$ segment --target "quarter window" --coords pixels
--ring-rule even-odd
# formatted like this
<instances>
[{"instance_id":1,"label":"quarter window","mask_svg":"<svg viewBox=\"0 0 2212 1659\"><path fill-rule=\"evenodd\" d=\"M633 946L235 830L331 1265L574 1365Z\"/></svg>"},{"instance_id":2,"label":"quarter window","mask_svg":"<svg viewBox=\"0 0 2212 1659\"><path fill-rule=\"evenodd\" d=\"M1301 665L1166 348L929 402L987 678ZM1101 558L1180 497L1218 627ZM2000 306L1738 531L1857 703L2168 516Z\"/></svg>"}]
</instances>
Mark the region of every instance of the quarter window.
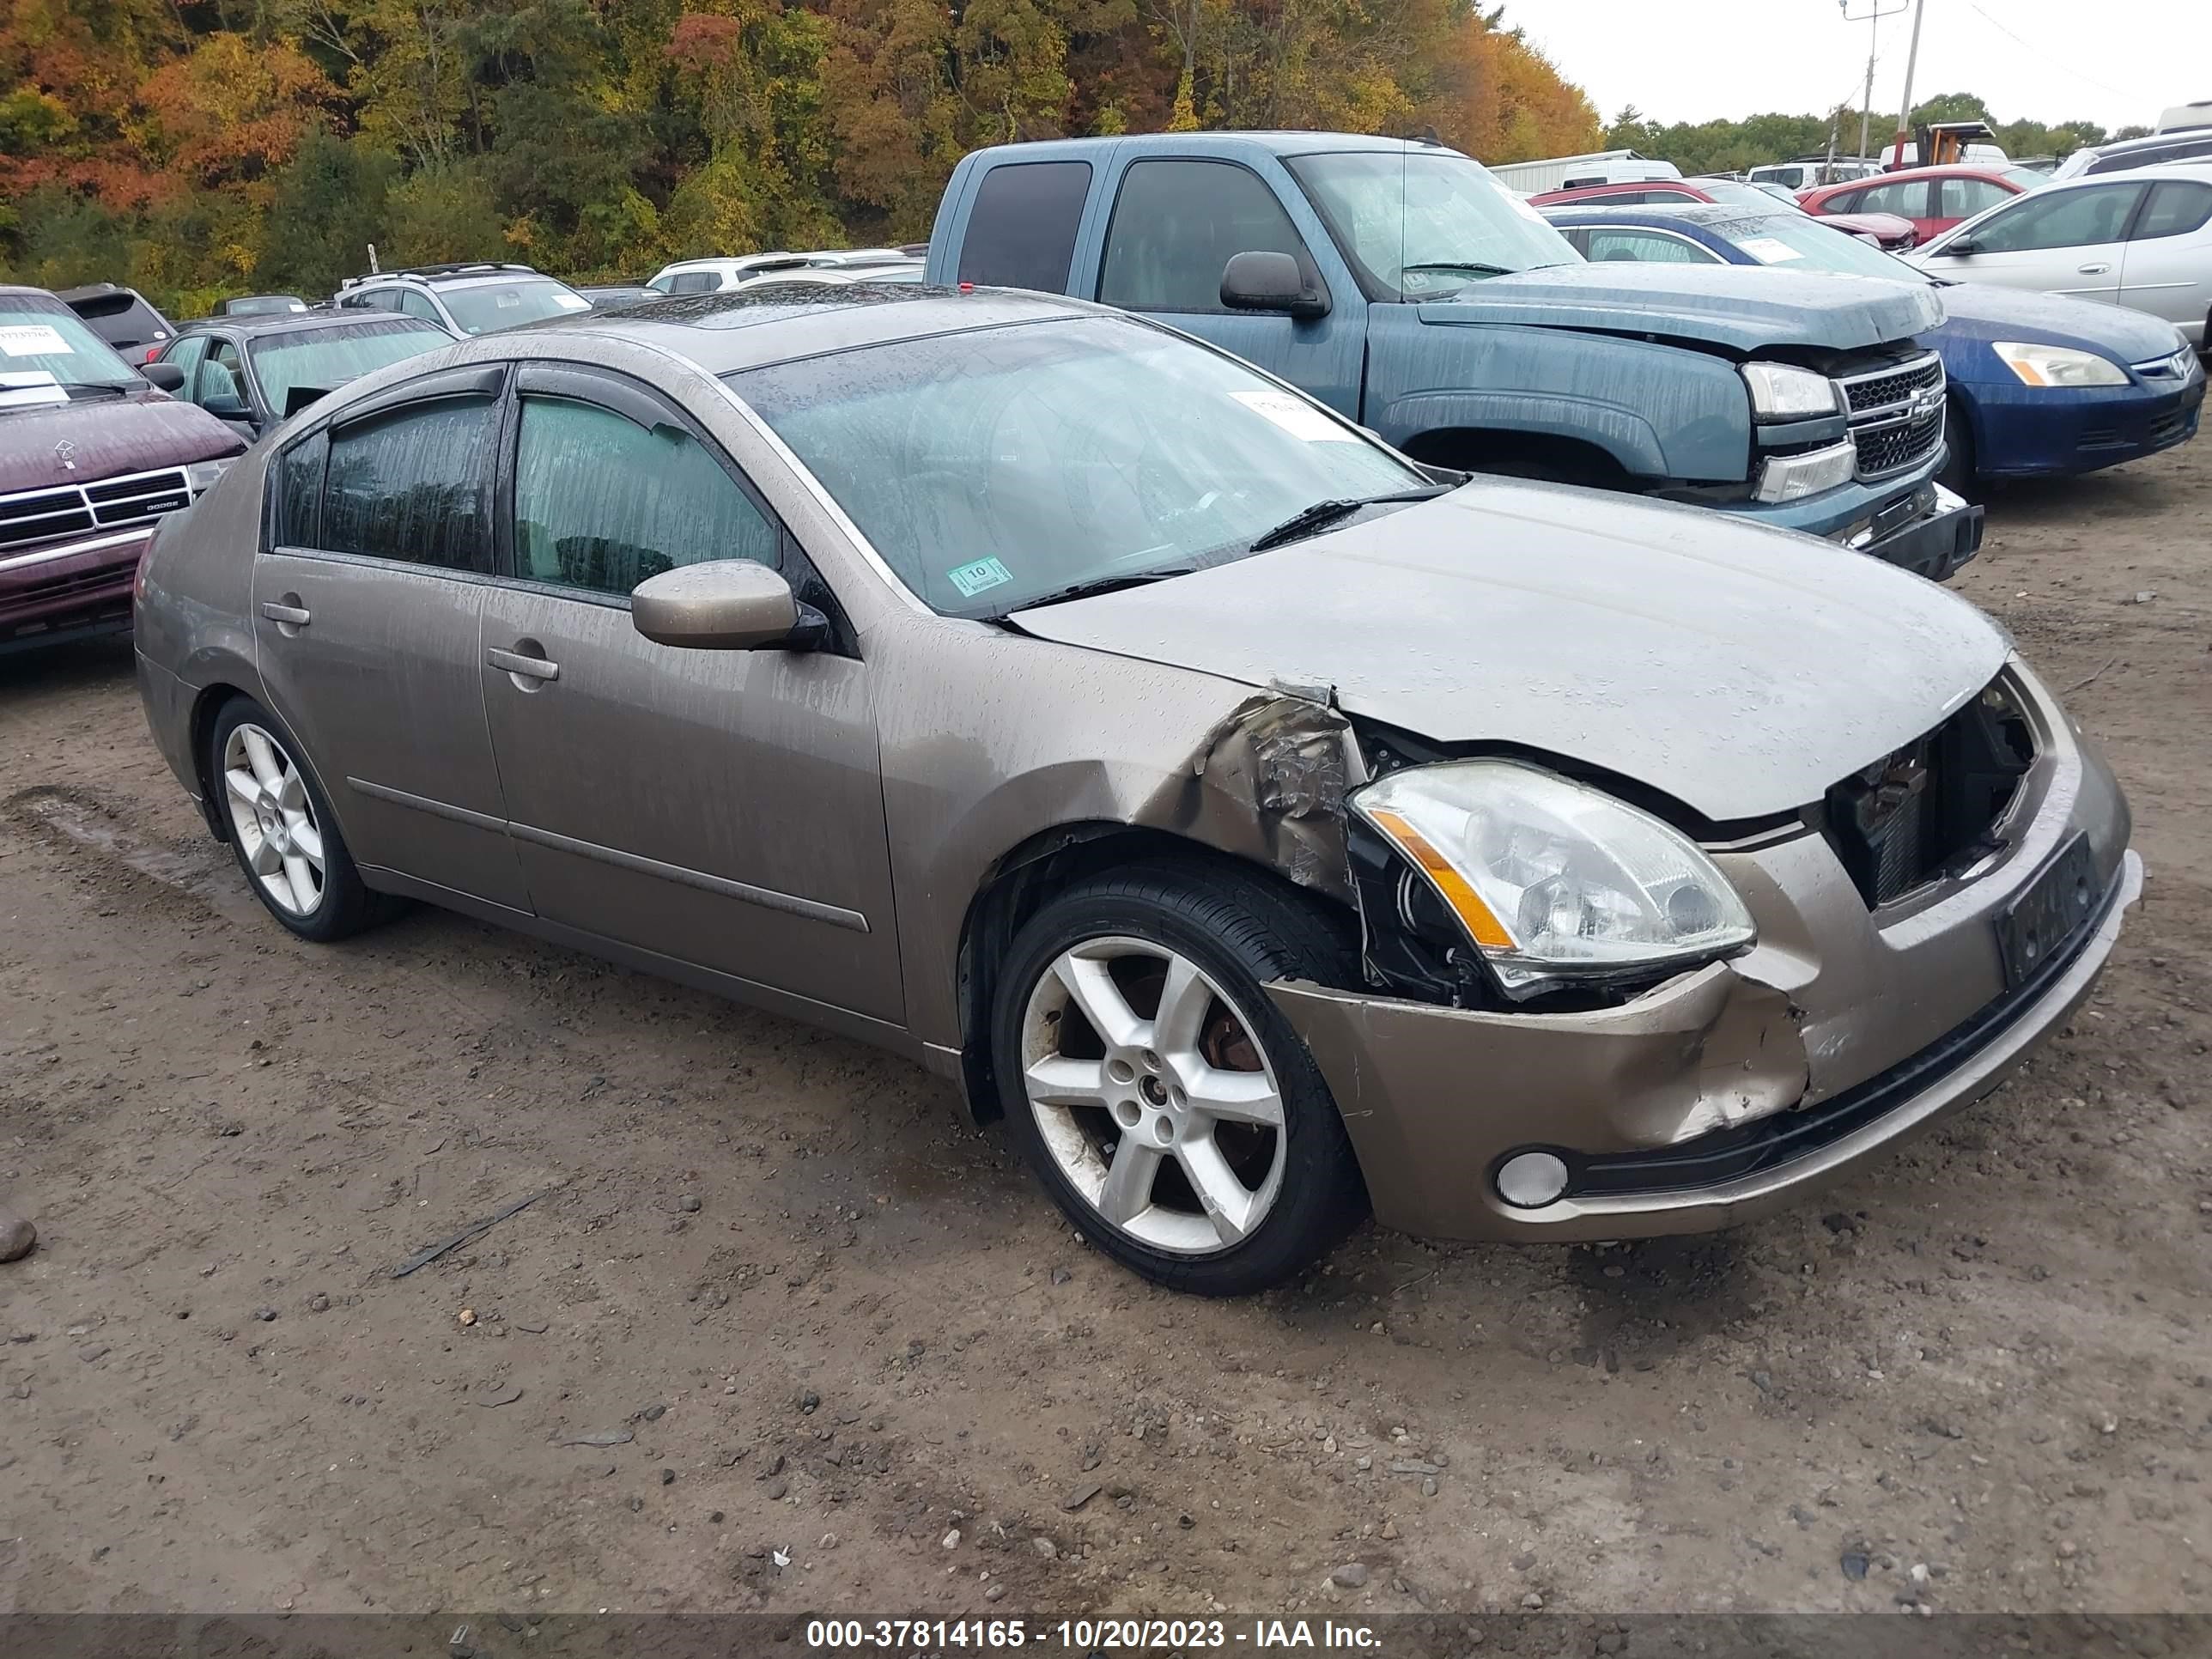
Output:
<instances>
[{"instance_id":1,"label":"quarter window","mask_svg":"<svg viewBox=\"0 0 2212 1659\"><path fill-rule=\"evenodd\" d=\"M994 167L985 174L970 210L957 272L957 281L1065 293L1070 276L1073 250L1092 173L1086 161L1023 162Z\"/></svg>"},{"instance_id":2,"label":"quarter window","mask_svg":"<svg viewBox=\"0 0 2212 1659\"><path fill-rule=\"evenodd\" d=\"M330 444L319 544L327 550L451 569L489 573L492 566L486 496L496 427L495 405L483 399L455 398L414 404L345 427L336 433Z\"/></svg>"},{"instance_id":3,"label":"quarter window","mask_svg":"<svg viewBox=\"0 0 2212 1659\"><path fill-rule=\"evenodd\" d=\"M666 291L672 294L687 294L718 291L721 283L720 274L711 270L678 273L667 280Z\"/></svg>"},{"instance_id":4,"label":"quarter window","mask_svg":"<svg viewBox=\"0 0 2212 1659\"><path fill-rule=\"evenodd\" d=\"M2118 241L2146 187L2140 182L2028 194L1981 227L1972 238L1984 252L2011 252L2100 245Z\"/></svg>"},{"instance_id":5,"label":"quarter window","mask_svg":"<svg viewBox=\"0 0 2212 1659\"><path fill-rule=\"evenodd\" d=\"M641 581L674 568L709 561L742 559L777 564L777 529L700 441L673 422L647 428L600 406L562 398L526 395L522 398L514 490L516 574L528 580L626 596Z\"/></svg>"},{"instance_id":6,"label":"quarter window","mask_svg":"<svg viewBox=\"0 0 2212 1659\"><path fill-rule=\"evenodd\" d=\"M1139 161L1128 168L1120 189L1106 247L1098 294L1101 302L1137 311L1218 313L1224 269L1233 256L1244 252L1280 252L1307 264L1304 245L1277 198L1255 174L1233 163L1185 160Z\"/></svg>"},{"instance_id":7,"label":"quarter window","mask_svg":"<svg viewBox=\"0 0 2212 1659\"><path fill-rule=\"evenodd\" d=\"M2212 185L2190 181L2163 181L2154 185L2146 208L2136 227L2130 240L2138 241L2185 234L2202 228L2212 216Z\"/></svg>"}]
</instances>

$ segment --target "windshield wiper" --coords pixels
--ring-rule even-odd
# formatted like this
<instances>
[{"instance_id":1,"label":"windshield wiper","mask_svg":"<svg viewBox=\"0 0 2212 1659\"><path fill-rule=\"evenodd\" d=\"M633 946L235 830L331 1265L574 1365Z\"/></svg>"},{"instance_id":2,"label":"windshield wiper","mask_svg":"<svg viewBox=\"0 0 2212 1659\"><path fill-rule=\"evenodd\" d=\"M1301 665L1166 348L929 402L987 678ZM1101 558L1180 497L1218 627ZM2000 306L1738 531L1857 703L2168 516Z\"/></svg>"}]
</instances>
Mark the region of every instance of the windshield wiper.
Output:
<instances>
[{"instance_id":1,"label":"windshield wiper","mask_svg":"<svg viewBox=\"0 0 2212 1659\"><path fill-rule=\"evenodd\" d=\"M61 381L58 384L63 391L73 398L81 394L112 394L119 397L126 395L126 386L111 382L90 382Z\"/></svg>"},{"instance_id":2,"label":"windshield wiper","mask_svg":"<svg viewBox=\"0 0 2212 1659\"><path fill-rule=\"evenodd\" d=\"M1314 534L1368 506L1426 501L1444 494L1455 486L1438 484L1358 498L1336 498L1317 501L1261 534L1249 544L1248 550L1255 554Z\"/></svg>"},{"instance_id":3,"label":"windshield wiper","mask_svg":"<svg viewBox=\"0 0 2212 1659\"><path fill-rule=\"evenodd\" d=\"M1072 584L1031 599L1026 599L1001 614L1001 618L1015 611L1032 609L1119 591L1194 572L1195 567L1182 565L1133 573L1107 574Z\"/></svg>"},{"instance_id":4,"label":"windshield wiper","mask_svg":"<svg viewBox=\"0 0 2212 1659\"><path fill-rule=\"evenodd\" d=\"M1463 271L1480 276L1516 274L1519 268L1509 267L1487 263L1466 261L1412 262L1401 266L1401 271Z\"/></svg>"}]
</instances>

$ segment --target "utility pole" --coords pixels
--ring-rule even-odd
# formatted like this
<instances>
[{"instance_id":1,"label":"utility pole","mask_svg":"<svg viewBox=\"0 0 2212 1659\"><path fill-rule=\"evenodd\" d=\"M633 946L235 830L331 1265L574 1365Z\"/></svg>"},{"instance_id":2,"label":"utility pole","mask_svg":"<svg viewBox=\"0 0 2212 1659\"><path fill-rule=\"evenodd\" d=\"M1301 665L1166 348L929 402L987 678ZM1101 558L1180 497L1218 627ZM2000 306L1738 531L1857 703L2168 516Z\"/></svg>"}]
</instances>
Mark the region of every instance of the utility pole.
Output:
<instances>
[{"instance_id":1,"label":"utility pole","mask_svg":"<svg viewBox=\"0 0 2212 1659\"><path fill-rule=\"evenodd\" d=\"M1915 0L1914 18L1905 74L1904 94L1899 114L1893 158L1893 161L1901 163L1904 146L1909 137L1910 118L1912 106L1912 85L1917 67L1917 58L1925 0ZM1918 158L1924 163L1930 158Z\"/></svg>"},{"instance_id":2,"label":"utility pole","mask_svg":"<svg viewBox=\"0 0 2212 1659\"><path fill-rule=\"evenodd\" d=\"M1899 3L1884 9L1876 0L1872 9L1857 18L1851 15L1850 0L1838 0L1838 4L1847 23L1863 21L1869 23L1869 45L1866 72L1860 146L1856 153L1863 157L1868 155L1870 138L1873 86L1875 65L1879 22L1883 17L1901 15L1910 0L1899 0Z\"/></svg>"}]
</instances>

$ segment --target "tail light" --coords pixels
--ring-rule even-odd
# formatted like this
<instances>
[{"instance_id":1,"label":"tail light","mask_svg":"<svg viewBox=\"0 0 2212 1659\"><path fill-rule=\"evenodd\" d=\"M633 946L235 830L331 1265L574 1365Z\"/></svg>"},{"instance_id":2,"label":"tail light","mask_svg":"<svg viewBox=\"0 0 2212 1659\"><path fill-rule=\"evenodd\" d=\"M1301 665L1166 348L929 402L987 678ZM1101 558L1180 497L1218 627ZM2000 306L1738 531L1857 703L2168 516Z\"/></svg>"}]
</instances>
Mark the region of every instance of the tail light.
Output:
<instances>
[{"instance_id":1,"label":"tail light","mask_svg":"<svg viewBox=\"0 0 2212 1659\"><path fill-rule=\"evenodd\" d=\"M147 347L143 362L146 364L150 364L156 361L163 347L161 343Z\"/></svg>"}]
</instances>

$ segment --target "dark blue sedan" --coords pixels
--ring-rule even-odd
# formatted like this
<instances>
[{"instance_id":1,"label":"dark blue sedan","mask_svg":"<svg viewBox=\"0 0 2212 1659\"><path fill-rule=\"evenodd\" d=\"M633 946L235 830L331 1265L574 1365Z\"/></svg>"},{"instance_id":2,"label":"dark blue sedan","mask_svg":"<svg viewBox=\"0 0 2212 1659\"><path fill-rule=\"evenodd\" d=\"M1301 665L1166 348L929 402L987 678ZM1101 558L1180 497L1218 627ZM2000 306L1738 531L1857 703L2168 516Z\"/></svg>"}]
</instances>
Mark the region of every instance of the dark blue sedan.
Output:
<instances>
[{"instance_id":1,"label":"dark blue sedan","mask_svg":"<svg viewBox=\"0 0 2212 1659\"><path fill-rule=\"evenodd\" d=\"M1854 275L1941 286L1947 321L1921 342L1941 354L1951 389L1950 459L1942 482L1969 496L1978 479L2082 473L2142 457L2184 442L2197 433L2207 380L2195 352L2171 325L2139 312L2079 300L1978 284L1944 283L1800 211L1780 207L1768 213L1719 204L1549 209L1544 215L1592 262L1720 263Z\"/></svg>"}]
</instances>

